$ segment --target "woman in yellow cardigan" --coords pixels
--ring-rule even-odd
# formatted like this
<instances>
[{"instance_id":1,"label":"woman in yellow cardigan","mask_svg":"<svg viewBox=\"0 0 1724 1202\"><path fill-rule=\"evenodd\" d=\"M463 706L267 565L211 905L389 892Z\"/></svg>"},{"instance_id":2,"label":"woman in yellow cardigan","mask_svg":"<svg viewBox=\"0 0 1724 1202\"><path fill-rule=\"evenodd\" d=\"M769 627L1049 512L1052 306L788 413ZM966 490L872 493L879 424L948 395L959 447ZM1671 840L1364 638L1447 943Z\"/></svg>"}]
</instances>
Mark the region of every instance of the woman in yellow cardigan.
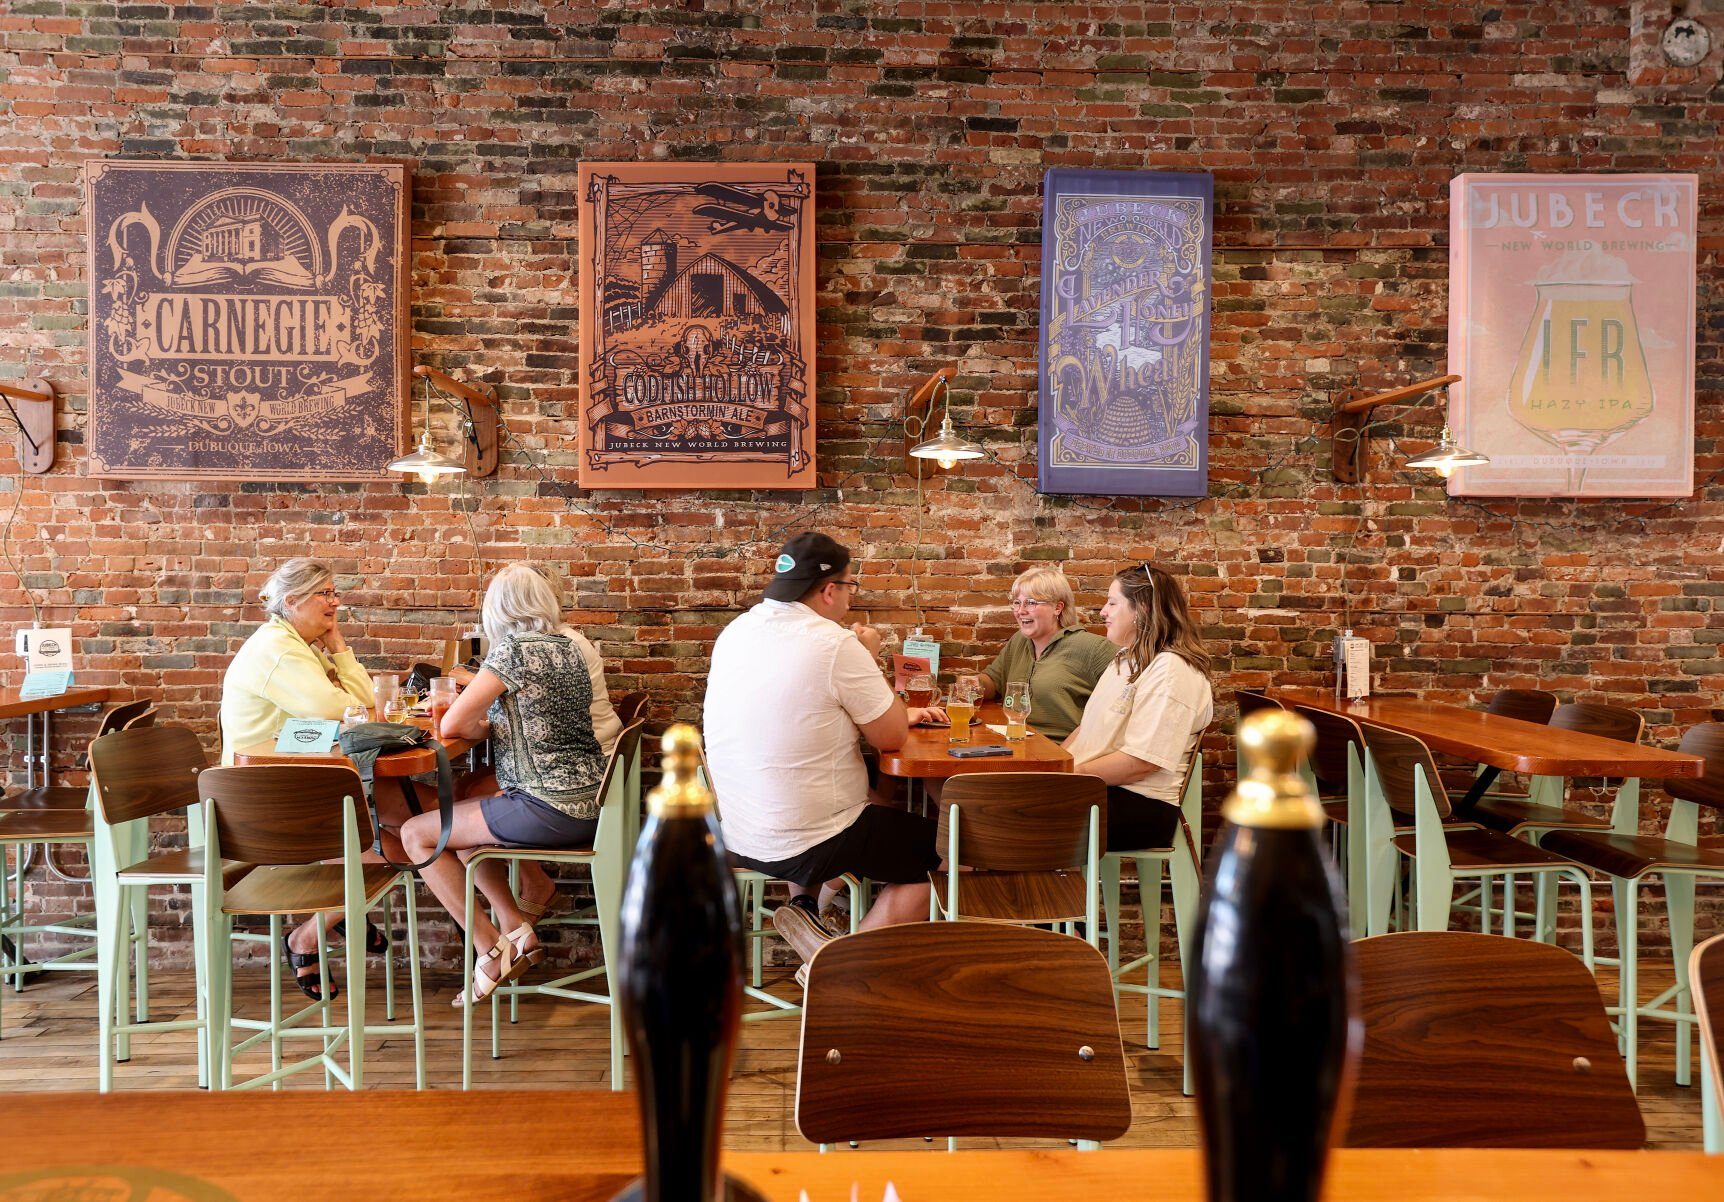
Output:
<instances>
[{"instance_id":1,"label":"woman in yellow cardigan","mask_svg":"<svg viewBox=\"0 0 1724 1202\"><path fill-rule=\"evenodd\" d=\"M340 719L348 706L373 704L370 678L344 640L338 626L339 594L327 563L298 556L281 564L260 591L269 618L244 642L225 675L220 710L223 765L231 764L236 749L274 740L288 719ZM315 924L308 920L284 938L284 947L302 993L319 1001ZM397 830L407 815L405 804L387 790L378 799L386 847L397 860L401 859ZM367 923L366 950L375 953L387 952L387 938Z\"/></svg>"}]
</instances>

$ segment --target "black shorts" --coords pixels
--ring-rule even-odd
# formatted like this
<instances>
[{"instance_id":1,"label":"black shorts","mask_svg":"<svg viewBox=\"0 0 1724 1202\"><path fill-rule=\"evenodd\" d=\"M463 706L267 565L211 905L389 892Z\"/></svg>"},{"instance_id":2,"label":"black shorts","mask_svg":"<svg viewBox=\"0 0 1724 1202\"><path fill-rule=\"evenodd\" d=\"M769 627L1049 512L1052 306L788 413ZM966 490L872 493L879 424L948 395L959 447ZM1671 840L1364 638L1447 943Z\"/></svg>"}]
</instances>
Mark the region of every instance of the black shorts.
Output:
<instances>
[{"instance_id":1,"label":"black shorts","mask_svg":"<svg viewBox=\"0 0 1724 1202\"><path fill-rule=\"evenodd\" d=\"M1139 851L1172 847L1179 822L1179 809L1174 804L1147 797L1118 786L1110 786L1107 795L1106 826L1106 851Z\"/></svg>"},{"instance_id":2,"label":"black shorts","mask_svg":"<svg viewBox=\"0 0 1724 1202\"><path fill-rule=\"evenodd\" d=\"M891 807L868 804L847 829L790 858L775 862L759 861L731 852L733 864L811 889L847 873L885 883L899 884L926 883L929 872L938 867L940 857L936 849L938 824L935 820Z\"/></svg>"},{"instance_id":3,"label":"black shorts","mask_svg":"<svg viewBox=\"0 0 1724 1202\"><path fill-rule=\"evenodd\" d=\"M580 819L569 816L522 790L513 788L480 799L481 811L491 835L502 845L521 848L580 849L592 847L598 826L598 819Z\"/></svg>"}]
</instances>

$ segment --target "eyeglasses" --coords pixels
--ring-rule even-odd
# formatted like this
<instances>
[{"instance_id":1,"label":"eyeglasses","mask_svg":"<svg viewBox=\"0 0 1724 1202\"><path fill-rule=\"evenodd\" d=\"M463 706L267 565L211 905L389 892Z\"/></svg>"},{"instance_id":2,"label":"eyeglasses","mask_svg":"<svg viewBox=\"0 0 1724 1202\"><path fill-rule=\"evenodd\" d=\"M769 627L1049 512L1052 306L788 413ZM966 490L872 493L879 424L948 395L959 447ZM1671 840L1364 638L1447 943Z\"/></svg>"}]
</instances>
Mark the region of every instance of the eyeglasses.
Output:
<instances>
[{"instance_id":1,"label":"eyeglasses","mask_svg":"<svg viewBox=\"0 0 1724 1202\"><path fill-rule=\"evenodd\" d=\"M1012 609L1029 609L1037 607L1052 607L1056 602L1030 598L1012 598L1009 603Z\"/></svg>"},{"instance_id":2,"label":"eyeglasses","mask_svg":"<svg viewBox=\"0 0 1724 1202\"><path fill-rule=\"evenodd\" d=\"M307 595L308 598L315 598L332 601L339 599L341 594L335 587L329 587Z\"/></svg>"},{"instance_id":3,"label":"eyeglasses","mask_svg":"<svg viewBox=\"0 0 1724 1202\"><path fill-rule=\"evenodd\" d=\"M836 585L848 586L858 594L862 586L862 581L855 579L837 579L830 582Z\"/></svg>"}]
</instances>

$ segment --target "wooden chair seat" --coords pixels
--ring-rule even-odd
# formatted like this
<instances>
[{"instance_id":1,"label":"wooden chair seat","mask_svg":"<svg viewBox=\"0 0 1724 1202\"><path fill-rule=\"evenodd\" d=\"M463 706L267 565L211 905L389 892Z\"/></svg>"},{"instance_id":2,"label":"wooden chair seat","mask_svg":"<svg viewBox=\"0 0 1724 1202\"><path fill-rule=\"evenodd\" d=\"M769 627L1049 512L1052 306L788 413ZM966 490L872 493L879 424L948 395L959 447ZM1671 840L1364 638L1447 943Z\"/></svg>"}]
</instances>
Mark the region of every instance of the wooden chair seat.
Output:
<instances>
[{"instance_id":1,"label":"wooden chair seat","mask_svg":"<svg viewBox=\"0 0 1724 1202\"><path fill-rule=\"evenodd\" d=\"M1445 826L1451 865L1455 870L1486 869L1501 871L1516 869L1533 870L1574 867L1563 856L1541 847L1477 826ZM1394 840L1395 847L1410 855L1417 854L1416 835L1398 835Z\"/></svg>"},{"instance_id":2,"label":"wooden chair seat","mask_svg":"<svg viewBox=\"0 0 1724 1202\"><path fill-rule=\"evenodd\" d=\"M20 811L0 814L0 843L88 840L93 837L93 818L87 810L80 809L75 811L63 810Z\"/></svg>"},{"instance_id":3,"label":"wooden chair seat","mask_svg":"<svg viewBox=\"0 0 1724 1202\"><path fill-rule=\"evenodd\" d=\"M1724 846L1691 845L1657 836L1629 836L1600 831L1555 831L1543 837L1542 845L1586 867L1620 878L1631 879L1662 868L1724 871Z\"/></svg>"},{"instance_id":4,"label":"wooden chair seat","mask_svg":"<svg viewBox=\"0 0 1724 1202\"><path fill-rule=\"evenodd\" d=\"M7 797L0 801L0 811L73 810L81 810L86 807L89 795L87 788L82 786L56 785L32 788Z\"/></svg>"},{"instance_id":5,"label":"wooden chair seat","mask_svg":"<svg viewBox=\"0 0 1724 1202\"><path fill-rule=\"evenodd\" d=\"M242 876L231 889L225 890L223 913L245 915L302 914L342 910L344 904L343 866L339 864L260 865ZM366 864L361 866L367 905L373 904L396 880L401 871L384 864Z\"/></svg>"},{"instance_id":6,"label":"wooden chair seat","mask_svg":"<svg viewBox=\"0 0 1724 1202\"><path fill-rule=\"evenodd\" d=\"M958 919L1014 923L1033 923L1083 920L1086 916L1086 888L1082 873L1073 869L1045 872L964 872L959 876ZM929 880L943 904L948 890L947 873L932 872Z\"/></svg>"},{"instance_id":7,"label":"wooden chair seat","mask_svg":"<svg viewBox=\"0 0 1724 1202\"><path fill-rule=\"evenodd\" d=\"M1567 828L1608 829L1610 825L1608 818L1597 817L1567 806L1551 806L1531 801L1523 795L1509 796L1493 795L1480 800L1476 805L1464 811L1465 816L1483 826L1504 833L1510 833L1523 826L1559 826Z\"/></svg>"},{"instance_id":8,"label":"wooden chair seat","mask_svg":"<svg viewBox=\"0 0 1724 1202\"><path fill-rule=\"evenodd\" d=\"M1323 812L1328 820L1345 826L1348 820L1348 802L1344 799L1338 800L1325 800L1320 802Z\"/></svg>"},{"instance_id":9,"label":"wooden chair seat","mask_svg":"<svg viewBox=\"0 0 1724 1202\"><path fill-rule=\"evenodd\" d=\"M202 883L205 870L204 849L200 847L174 850L157 854L120 870L117 875L122 878L148 878L152 880L166 882L182 880L186 883ZM251 865L235 861L224 861L222 871L224 886L231 888L252 869Z\"/></svg>"}]
</instances>

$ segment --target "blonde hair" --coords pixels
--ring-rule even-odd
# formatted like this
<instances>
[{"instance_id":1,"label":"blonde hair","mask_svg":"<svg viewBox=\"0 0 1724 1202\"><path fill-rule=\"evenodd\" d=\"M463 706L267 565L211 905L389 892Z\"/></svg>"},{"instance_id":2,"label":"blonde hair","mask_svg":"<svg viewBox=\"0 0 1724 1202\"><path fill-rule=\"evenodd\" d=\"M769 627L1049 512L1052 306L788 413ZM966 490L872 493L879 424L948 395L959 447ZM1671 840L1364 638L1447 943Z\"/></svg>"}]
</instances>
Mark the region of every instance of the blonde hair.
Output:
<instances>
[{"instance_id":1,"label":"blonde hair","mask_svg":"<svg viewBox=\"0 0 1724 1202\"><path fill-rule=\"evenodd\" d=\"M1161 568L1146 563L1117 572L1114 578L1136 618L1133 644L1121 649L1119 658L1133 679L1162 651L1171 651L1201 673L1208 675L1211 657L1203 642L1183 589L1176 578Z\"/></svg>"},{"instance_id":2,"label":"blonde hair","mask_svg":"<svg viewBox=\"0 0 1724 1202\"><path fill-rule=\"evenodd\" d=\"M561 592L557 584L535 565L517 563L506 566L495 575L487 588L482 604L481 621L488 641L493 648L509 635L523 633L564 633Z\"/></svg>"},{"instance_id":3,"label":"blonde hair","mask_svg":"<svg viewBox=\"0 0 1724 1202\"><path fill-rule=\"evenodd\" d=\"M1081 619L1070 584L1063 572L1048 568L1031 568L1019 574L1011 584L1010 595L1053 603L1063 603L1057 624L1062 628L1071 628L1080 625Z\"/></svg>"},{"instance_id":4,"label":"blonde hair","mask_svg":"<svg viewBox=\"0 0 1724 1202\"><path fill-rule=\"evenodd\" d=\"M260 589L260 597L268 614L288 618L286 607L289 598L306 596L321 590L324 585L333 579L333 572L327 563L310 557L293 557L281 564L271 575Z\"/></svg>"}]
</instances>

